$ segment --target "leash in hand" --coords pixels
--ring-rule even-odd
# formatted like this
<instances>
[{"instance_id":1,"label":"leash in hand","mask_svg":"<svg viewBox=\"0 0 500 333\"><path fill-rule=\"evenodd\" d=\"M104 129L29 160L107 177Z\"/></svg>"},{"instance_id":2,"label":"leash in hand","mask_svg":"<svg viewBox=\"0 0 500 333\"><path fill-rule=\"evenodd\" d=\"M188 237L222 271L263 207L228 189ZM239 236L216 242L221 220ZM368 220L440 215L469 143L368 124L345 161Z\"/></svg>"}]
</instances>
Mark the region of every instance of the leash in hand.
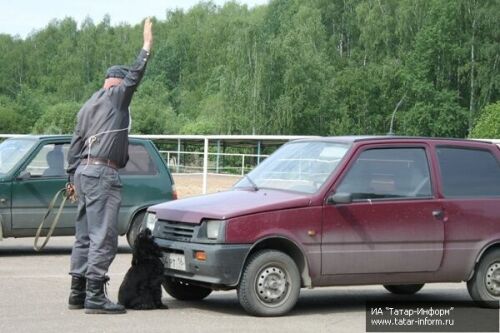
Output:
<instances>
[{"instance_id":1,"label":"leash in hand","mask_svg":"<svg viewBox=\"0 0 500 333\"><path fill-rule=\"evenodd\" d=\"M71 203L75 203L78 199L77 197L75 185L72 183L68 182L65 186L65 190L66 190L64 194Z\"/></svg>"},{"instance_id":2,"label":"leash in hand","mask_svg":"<svg viewBox=\"0 0 500 333\"><path fill-rule=\"evenodd\" d=\"M65 187L61 189L55 194L48 207L48 209L41 222L38 228L35 236L34 245L34 251L41 251L45 247L49 240L59 220L65 204L67 199L74 204L77 200L77 196L76 191L74 184L67 182ZM41 231L48 217L51 213L57 201L60 196L62 196L62 200L56 215L51 225L43 243L40 246L38 243L40 237Z\"/></svg>"}]
</instances>

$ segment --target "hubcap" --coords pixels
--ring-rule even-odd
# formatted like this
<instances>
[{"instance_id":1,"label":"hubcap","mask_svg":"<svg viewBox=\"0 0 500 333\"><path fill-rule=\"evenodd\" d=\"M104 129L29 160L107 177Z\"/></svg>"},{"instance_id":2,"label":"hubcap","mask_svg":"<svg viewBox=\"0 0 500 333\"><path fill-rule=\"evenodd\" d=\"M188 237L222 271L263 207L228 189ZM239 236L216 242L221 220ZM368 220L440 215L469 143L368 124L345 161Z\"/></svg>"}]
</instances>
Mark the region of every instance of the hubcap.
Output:
<instances>
[{"instance_id":1,"label":"hubcap","mask_svg":"<svg viewBox=\"0 0 500 333\"><path fill-rule=\"evenodd\" d=\"M261 270L258 275L256 281L256 288L257 294L260 300L268 305L278 305L283 302L286 298L289 288L289 283L286 272L281 268L274 266L270 266Z\"/></svg>"},{"instance_id":2,"label":"hubcap","mask_svg":"<svg viewBox=\"0 0 500 333\"><path fill-rule=\"evenodd\" d=\"M500 296L500 263L496 262L495 262L488 267L486 274L485 280L487 289L490 294L496 296Z\"/></svg>"}]
</instances>

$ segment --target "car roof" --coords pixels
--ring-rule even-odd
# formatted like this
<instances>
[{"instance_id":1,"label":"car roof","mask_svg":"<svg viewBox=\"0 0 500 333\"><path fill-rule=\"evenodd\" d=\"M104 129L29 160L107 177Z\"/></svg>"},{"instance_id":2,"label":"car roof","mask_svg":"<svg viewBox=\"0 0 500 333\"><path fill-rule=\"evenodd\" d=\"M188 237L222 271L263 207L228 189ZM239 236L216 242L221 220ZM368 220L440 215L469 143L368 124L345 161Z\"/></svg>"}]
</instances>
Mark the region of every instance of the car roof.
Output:
<instances>
[{"instance_id":1,"label":"car roof","mask_svg":"<svg viewBox=\"0 0 500 333\"><path fill-rule=\"evenodd\" d=\"M472 142L476 143L486 143L493 144L493 141L481 140L470 139L448 138L430 137L408 136L402 136L380 135L378 136L343 136L321 137L322 136L294 140L293 142L312 141L324 141L339 142L343 143L350 144L358 142L381 142L404 141L436 142L463 143L465 142L470 143Z\"/></svg>"},{"instance_id":2,"label":"car roof","mask_svg":"<svg viewBox=\"0 0 500 333\"><path fill-rule=\"evenodd\" d=\"M15 135L10 138L11 139L28 139L41 141L42 140L55 140L53 139L62 140L71 140L72 136L67 134L63 135L33 135L29 134L27 135ZM133 137L129 137L129 140L133 142L140 141L149 141L148 139Z\"/></svg>"}]
</instances>

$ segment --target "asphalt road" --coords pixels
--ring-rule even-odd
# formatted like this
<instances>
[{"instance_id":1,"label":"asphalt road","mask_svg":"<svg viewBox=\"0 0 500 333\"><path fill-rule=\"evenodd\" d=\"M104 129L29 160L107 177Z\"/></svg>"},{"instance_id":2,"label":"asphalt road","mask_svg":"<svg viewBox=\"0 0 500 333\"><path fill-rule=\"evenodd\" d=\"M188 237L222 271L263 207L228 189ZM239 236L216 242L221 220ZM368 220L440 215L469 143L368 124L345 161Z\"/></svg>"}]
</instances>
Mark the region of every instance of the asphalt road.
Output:
<instances>
[{"instance_id":1,"label":"asphalt road","mask_svg":"<svg viewBox=\"0 0 500 333\"><path fill-rule=\"evenodd\" d=\"M311 290L302 290L298 303L292 312L286 317L272 318L259 318L248 316L240 306L234 291L215 292L203 301L191 303L174 300L164 292L163 302L169 306L169 310L131 311L123 315L87 315L81 310L67 310L67 299L70 283L68 271L72 237L52 238L46 249L41 254L32 250L33 238L19 239L6 239L0 243L0 333L41 332L203 332L365 332L365 302L370 301L388 301L401 300L399 296L391 295L381 286L319 288ZM464 283L458 284L433 284L425 286L413 299L427 301L451 300L455 301L470 300ZM110 298L116 302L119 285L130 264L131 254L124 238L120 238L119 252L109 272L111 278L109 292Z\"/></svg>"}]
</instances>

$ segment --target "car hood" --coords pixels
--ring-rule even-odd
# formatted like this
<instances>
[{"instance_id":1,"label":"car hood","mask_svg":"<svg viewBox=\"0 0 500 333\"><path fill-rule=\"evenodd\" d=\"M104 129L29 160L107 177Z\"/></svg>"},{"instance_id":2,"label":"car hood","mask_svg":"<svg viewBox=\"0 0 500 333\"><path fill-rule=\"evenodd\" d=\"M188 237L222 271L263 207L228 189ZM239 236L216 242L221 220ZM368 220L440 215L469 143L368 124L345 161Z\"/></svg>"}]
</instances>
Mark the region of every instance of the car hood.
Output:
<instances>
[{"instance_id":1,"label":"car hood","mask_svg":"<svg viewBox=\"0 0 500 333\"><path fill-rule=\"evenodd\" d=\"M239 216L274 210L287 209L308 206L310 203L310 195L292 192L264 189L260 189L256 191L252 190L233 189L233 190L183 199L171 201L150 207L149 211L156 212L157 218L163 220L192 223L200 223L202 219L227 219Z\"/></svg>"}]
</instances>

